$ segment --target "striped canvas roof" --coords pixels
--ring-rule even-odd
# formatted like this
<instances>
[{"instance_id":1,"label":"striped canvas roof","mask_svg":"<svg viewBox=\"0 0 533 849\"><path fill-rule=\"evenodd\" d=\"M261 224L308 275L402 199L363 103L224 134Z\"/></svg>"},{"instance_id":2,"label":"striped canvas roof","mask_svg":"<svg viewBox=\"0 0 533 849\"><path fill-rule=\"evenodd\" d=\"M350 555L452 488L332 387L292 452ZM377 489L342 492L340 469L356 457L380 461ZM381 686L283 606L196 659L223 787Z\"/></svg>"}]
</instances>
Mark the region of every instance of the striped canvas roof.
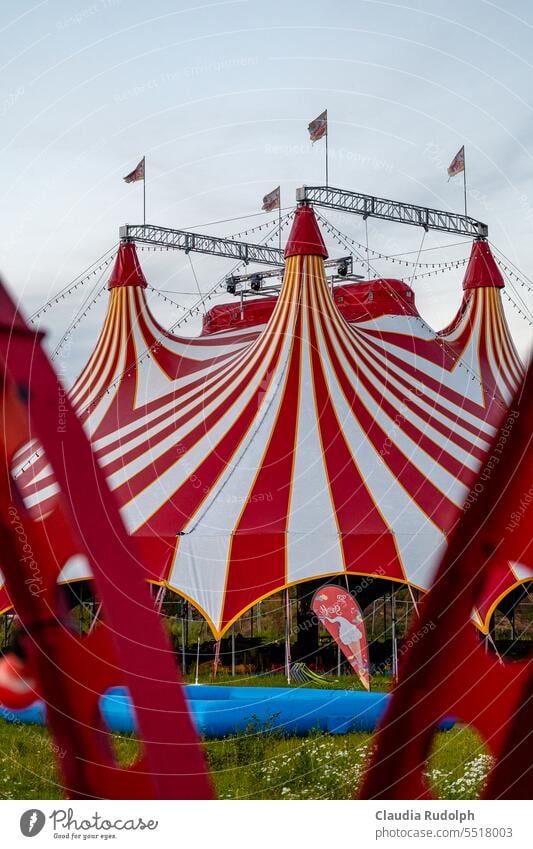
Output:
<instances>
[{"instance_id":1,"label":"striped canvas roof","mask_svg":"<svg viewBox=\"0 0 533 849\"><path fill-rule=\"evenodd\" d=\"M222 634L248 607L272 593L297 582L344 573L384 577L426 590L446 541L522 373L502 309L499 286L504 284L485 243L475 242L465 281L464 300L456 320L439 335L419 317L411 290L400 281L380 280L349 286L333 299L326 279L323 260L327 253L311 207L300 207L286 251L286 267L281 293L258 325L240 319L239 307L225 329L189 339L169 335L154 319L146 303L144 278L133 244L122 243L111 282L108 313L92 356L70 392L130 532L138 541L150 580L165 583L188 599L203 613L216 635ZM37 511L49 510L57 486L37 445L31 445L18 457L26 501ZM484 627L499 596L527 576L506 562L475 613Z\"/></svg>"}]
</instances>

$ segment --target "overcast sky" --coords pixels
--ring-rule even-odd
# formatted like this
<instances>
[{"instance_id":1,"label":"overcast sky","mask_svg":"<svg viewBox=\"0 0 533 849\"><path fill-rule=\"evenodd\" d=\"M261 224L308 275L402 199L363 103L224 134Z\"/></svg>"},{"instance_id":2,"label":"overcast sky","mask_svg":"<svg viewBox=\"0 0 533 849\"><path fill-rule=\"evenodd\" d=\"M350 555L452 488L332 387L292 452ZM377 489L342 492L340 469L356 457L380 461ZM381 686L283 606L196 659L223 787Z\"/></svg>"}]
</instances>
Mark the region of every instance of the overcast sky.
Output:
<instances>
[{"instance_id":1,"label":"overcast sky","mask_svg":"<svg viewBox=\"0 0 533 849\"><path fill-rule=\"evenodd\" d=\"M280 182L283 206L293 206L296 186L324 182L324 143L309 144L306 125L327 106L329 116L330 184L462 212L462 176L447 181L446 167L463 142L466 148L470 214L488 223L491 240L528 275L533 277L533 54L533 6L526 0L496 3L485 0L328 0L193 2L102 0L3 3L0 15L1 217L0 270L29 313L118 241L118 226L142 220L142 186L121 179L147 154L147 219L151 223L185 228L203 224L206 232L231 234L262 222L260 217L212 225L208 223L258 213L262 196ZM456 310L461 298L460 275L451 272L413 282L420 311L434 327L444 326ZM181 254L143 255L141 259L151 285L173 291L181 304L191 304L196 283L188 259ZM105 294L77 331L64 366L71 380L92 346L105 308ZM390 252L418 250L422 233L381 222L370 227L370 246ZM430 232L424 242L426 262L466 256L470 246L442 247L462 240ZM46 314L51 344L58 340L84 297L83 292ZM229 267L228 262L191 256L200 287L206 291ZM526 351L532 330L506 301L508 317L522 356ZM365 241L364 223L356 216L331 215L333 222L358 241ZM381 263L379 273L400 276L397 267Z\"/></svg>"}]
</instances>

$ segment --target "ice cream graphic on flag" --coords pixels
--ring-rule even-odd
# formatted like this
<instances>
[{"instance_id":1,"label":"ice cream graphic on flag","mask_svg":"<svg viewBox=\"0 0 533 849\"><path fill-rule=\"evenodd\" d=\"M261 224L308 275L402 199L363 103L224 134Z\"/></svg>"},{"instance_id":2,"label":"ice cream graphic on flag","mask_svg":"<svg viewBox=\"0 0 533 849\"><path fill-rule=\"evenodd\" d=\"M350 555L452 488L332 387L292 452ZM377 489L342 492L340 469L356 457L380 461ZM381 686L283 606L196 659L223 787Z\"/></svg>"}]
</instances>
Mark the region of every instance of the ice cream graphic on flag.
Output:
<instances>
[{"instance_id":1,"label":"ice cream graphic on flag","mask_svg":"<svg viewBox=\"0 0 533 849\"><path fill-rule=\"evenodd\" d=\"M370 689L368 650L365 627L361 609L349 592L336 585L329 585L319 589L315 594L312 601L312 609L319 620L336 642L366 689Z\"/></svg>"}]
</instances>

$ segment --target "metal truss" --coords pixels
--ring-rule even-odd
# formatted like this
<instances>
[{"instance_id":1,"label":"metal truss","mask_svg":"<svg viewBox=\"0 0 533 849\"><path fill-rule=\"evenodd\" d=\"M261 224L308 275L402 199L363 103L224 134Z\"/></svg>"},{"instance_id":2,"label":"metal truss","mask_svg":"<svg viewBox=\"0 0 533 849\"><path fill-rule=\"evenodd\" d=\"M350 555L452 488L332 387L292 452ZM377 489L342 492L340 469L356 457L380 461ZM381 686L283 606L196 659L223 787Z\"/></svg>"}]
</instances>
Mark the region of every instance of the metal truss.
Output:
<instances>
[{"instance_id":1,"label":"metal truss","mask_svg":"<svg viewBox=\"0 0 533 849\"><path fill-rule=\"evenodd\" d=\"M222 237L202 235L198 233L150 225L126 225L120 227L120 239L171 249L181 250L187 253L194 252L229 258L246 264L253 263L284 267L284 251L278 248L244 242Z\"/></svg>"},{"instance_id":2,"label":"metal truss","mask_svg":"<svg viewBox=\"0 0 533 849\"><path fill-rule=\"evenodd\" d=\"M426 230L435 230L482 239L486 239L488 235L487 225L468 216L377 197L347 190L324 186L304 186L296 189L296 198L299 203L306 203L361 215L365 218L372 217L422 227Z\"/></svg>"},{"instance_id":3,"label":"metal truss","mask_svg":"<svg viewBox=\"0 0 533 849\"><path fill-rule=\"evenodd\" d=\"M226 288L229 294L238 295L243 294L270 294L279 292L281 285L281 279L284 269L276 268L258 272L235 275L229 275L226 279ZM335 258L327 259L323 262L326 270L333 270L333 274L328 276L328 282L365 279L360 275L353 274L353 259L351 255ZM268 280L273 280L270 284L264 282Z\"/></svg>"}]
</instances>

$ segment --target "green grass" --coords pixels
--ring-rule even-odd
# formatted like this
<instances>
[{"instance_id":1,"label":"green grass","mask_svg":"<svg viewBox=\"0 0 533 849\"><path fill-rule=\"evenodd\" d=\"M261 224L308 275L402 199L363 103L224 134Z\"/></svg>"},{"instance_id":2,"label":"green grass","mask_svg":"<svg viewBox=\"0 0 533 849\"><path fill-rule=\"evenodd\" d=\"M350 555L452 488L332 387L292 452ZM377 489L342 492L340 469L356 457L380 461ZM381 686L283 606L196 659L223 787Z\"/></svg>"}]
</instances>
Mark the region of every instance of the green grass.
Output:
<instances>
[{"instance_id":1,"label":"green grass","mask_svg":"<svg viewBox=\"0 0 533 849\"><path fill-rule=\"evenodd\" d=\"M372 734L329 735L318 733L305 738L287 737L271 732L259 732L252 726L244 733L219 740L209 740L204 745L219 797L230 799L348 799L357 791L372 744ZM59 799L63 797L51 740L46 729L35 726L17 726L0 721L0 799ZM449 799L476 799L489 767L489 760L479 738L467 728L457 727L450 731L437 733L427 776L437 795ZM219 676L219 683L270 686L287 686L283 676L245 677ZM122 763L131 763L136 755L137 745L135 739L114 735L115 750ZM355 680L352 676L330 686L357 687ZM378 680L376 689L387 689L389 681L385 678Z\"/></svg>"},{"instance_id":2,"label":"green grass","mask_svg":"<svg viewBox=\"0 0 533 849\"><path fill-rule=\"evenodd\" d=\"M282 674L274 674L270 673L232 676L228 673L219 673L213 682L209 673L199 674L199 684L215 683L221 685L273 687L287 687L287 678ZM356 690L362 691L364 689L356 676L351 674L338 677L333 676L326 679L324 685L325 689ZM375 675L372 678L372 691L387 691L391 685L391 676ZM191 673L186 676L185 680L187 684L194 684L195 676ZM317 685L310 683L305 685L298 684L293 686L316 689Z\"/></svg>"}]
</instances>

